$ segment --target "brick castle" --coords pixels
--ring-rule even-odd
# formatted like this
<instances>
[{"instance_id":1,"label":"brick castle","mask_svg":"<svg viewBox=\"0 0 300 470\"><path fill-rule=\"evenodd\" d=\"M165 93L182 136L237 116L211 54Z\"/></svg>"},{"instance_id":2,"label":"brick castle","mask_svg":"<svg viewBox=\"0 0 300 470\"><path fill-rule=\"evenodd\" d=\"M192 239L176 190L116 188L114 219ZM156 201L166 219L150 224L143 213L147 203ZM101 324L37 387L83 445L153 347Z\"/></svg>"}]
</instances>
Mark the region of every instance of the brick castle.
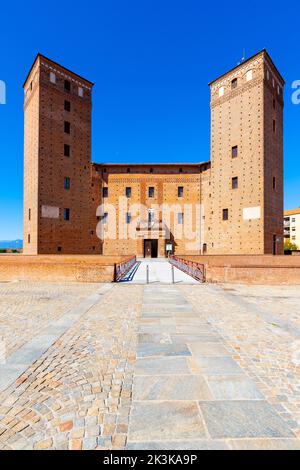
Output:
<instances>
[{"instance_id":1,"label":"brick castle","mask_svg":"<svg viewBox=\"0 0 300 470\"><path fill-rule=\"evenodd\" d=\"M263 50L210 83L211 101L211 159L202 163L146 164L99 164L91 162L91 129L92 83L62 66L38 54L24 84L25 135L24 158L24 254L99 254L110 255L165 256L167 252L182 254L283 254L283 80L267 52Z\"/></svg>"}]
</instances>

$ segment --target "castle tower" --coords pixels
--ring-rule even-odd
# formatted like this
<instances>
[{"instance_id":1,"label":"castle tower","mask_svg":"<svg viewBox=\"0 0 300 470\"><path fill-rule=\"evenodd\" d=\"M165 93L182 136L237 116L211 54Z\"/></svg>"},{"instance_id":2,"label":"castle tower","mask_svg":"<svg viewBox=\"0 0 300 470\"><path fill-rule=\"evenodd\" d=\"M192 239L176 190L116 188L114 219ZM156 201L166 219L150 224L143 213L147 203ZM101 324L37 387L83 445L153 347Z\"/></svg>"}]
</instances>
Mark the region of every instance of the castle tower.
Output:
<instances>
[{"instance_id":1,"label":"castle tower","mask_svg":"<svg viewBox=\"0 0 300 470\"><path fill-rule=\"evenodd\" d=\"M211 94L211 176L209 212L206 217L207 253L212 254L283 254L283 93L284 81L276 68L267 52L264 50L257 54L228 72L210 84Z\"/></svg>"},{"instance_id":2,"label":"castle tower","mask_svg":"<svg viewBox=\"0 0 300 470\"><path fill-rule=\"evenodd\" d=\"M90 193L91 129L91 103L92 83L43 56L38 54L24 84L24 106L25 118L24 141L24 254L87 253L93 252L89 238L90 232Z\"/></svg>"}]
</instances>

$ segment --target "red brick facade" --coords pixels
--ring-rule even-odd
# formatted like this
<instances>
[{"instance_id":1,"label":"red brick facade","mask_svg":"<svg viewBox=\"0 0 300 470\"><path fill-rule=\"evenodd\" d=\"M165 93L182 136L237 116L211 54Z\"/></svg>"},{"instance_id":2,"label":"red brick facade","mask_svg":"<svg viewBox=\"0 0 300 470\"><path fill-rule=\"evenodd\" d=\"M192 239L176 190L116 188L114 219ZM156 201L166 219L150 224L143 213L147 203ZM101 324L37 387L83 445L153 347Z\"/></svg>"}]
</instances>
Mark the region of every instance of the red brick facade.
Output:
<instances>
[{"instance_id":1,"label":"red brick facade","mask_svg":"<svg viewBox=\"0 0 300 470\"><path fill-rule=\"evenodd\" d=\"M91 164L91 121L92 83L38 54L25 83L24 230L24 254L88 254L154 256L165 256L168 248L175 254L189 255L206 254L245 254L282 253L283 240L282 225L283 204L282 159L283 150L282 115L283 106L282 91L284 82L265 50L211 83L211 162L143 165Z\"/></svg>"}]
</instances>

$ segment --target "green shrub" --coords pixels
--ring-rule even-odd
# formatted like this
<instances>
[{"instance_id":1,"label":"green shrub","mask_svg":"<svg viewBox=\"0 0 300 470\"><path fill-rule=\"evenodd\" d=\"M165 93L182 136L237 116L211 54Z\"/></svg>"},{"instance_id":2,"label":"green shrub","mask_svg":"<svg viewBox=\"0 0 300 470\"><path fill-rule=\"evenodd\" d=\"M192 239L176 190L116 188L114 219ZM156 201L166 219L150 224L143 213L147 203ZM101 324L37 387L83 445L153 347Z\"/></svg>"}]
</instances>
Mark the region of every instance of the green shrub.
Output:
<instances>
[{"instance_id":1,"label":"green shrub","mask_svg":"<svg viewBox=\"0 0 300 470\"><path fill-rule=\"evenodd\" d=\"M299 250L298 246L296 244L289 241L286 241L284 244L284 251L290 251Z\"/></svg>"}]
</instances>

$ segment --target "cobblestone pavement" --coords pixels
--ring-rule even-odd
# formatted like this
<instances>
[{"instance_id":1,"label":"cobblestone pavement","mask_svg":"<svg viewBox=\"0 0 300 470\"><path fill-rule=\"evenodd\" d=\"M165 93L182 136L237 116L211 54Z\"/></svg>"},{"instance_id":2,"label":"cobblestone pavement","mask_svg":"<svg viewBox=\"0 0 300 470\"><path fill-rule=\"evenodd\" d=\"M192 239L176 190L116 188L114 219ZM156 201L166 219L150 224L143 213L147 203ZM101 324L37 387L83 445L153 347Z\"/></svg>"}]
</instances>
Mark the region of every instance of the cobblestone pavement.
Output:
<instances>
[{"instance_id":1,"label":"cobblestone pavement","mask_svg":"<svg viewBox=\"0 0 300 470\"><path fill-rule=\"evenodd\" d=\"M95 284L41 284L9 282L11 283L0 283L0 336L5 340L7 355L11 354L41 331L51 322L60 318L66 310L66 304L70 309L79 302L95 291Z\"/></svg>"},{"instance_id":2,"label":"cobblestone pavement","mask_svg":"<svg viewBox=\"0 0 300 470\"><path fill-rule=\"evenodd\" d=\"M153 285L36 284L20 283L0 284L0 335L7 340L8 361L15 354L33 359L28 368L24 361L22 374L0 393L0 449L235 449L300 449L300 287L241 286L237 285ZM35 341L37 337L50 340L41 350ZM5 365L0 366L0 378Z\"/></svg>"}]
</instances>

